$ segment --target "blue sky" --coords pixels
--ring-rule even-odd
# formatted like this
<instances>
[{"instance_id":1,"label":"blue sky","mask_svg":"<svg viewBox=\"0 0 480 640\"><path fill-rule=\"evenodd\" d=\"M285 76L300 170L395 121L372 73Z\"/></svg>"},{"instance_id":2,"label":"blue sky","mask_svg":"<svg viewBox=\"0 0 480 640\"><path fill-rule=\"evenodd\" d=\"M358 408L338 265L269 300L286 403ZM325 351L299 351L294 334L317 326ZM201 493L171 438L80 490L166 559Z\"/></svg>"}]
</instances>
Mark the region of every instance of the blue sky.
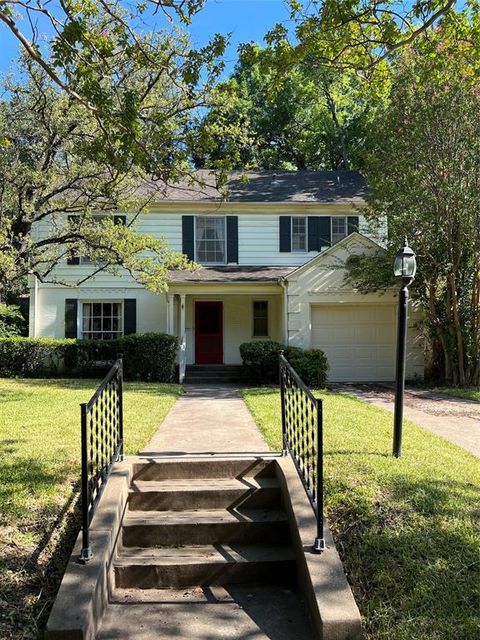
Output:
<instances>
[{"instance_id":1,"label":"blue sky","mask_svg":"<svg viewBox=\"0 0 480 640\"><path fill-rule=\"evenodd\" d=\"M252 41L261 42L265 34L275 23L288 21L289 11L283 0L207 0L205 8L193 18L193 22L189 29L193 43L197 45L205 44L211 35L217 32L225 34L232 32L231 43L226 55L227 71L231 70L236 58L236 50L239 43ZM15 38L7 32L4 27L0 27L0 73L11 70L13 62L17 56L18 46Z\"/></svg>"}]
</instances>

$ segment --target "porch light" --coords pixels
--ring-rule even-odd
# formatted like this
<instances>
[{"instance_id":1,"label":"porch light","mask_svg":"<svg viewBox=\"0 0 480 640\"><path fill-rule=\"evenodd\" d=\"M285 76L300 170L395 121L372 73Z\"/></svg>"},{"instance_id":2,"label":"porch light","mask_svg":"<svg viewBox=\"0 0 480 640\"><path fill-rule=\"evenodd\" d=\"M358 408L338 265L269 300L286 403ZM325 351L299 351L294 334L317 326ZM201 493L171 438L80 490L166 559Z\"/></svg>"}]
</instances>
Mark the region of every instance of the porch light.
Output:
<instances>
[{"instance_id":1,"label":"porch light","mask_svg":"<svg viewBox=\"0 0 480 640\"><path fill-rule=\"evenodd\" d=\"M398 327L397 342L396 365L396 386L394 416L393 455L397 458L401 456L402 442L403 418L404 391L405 383L406 344L407 332L408 304L408 285L413 281L416 271L416 257L414 252L408 245L407 239L405 239L404 247L397 253L394 262L394 276L401 280L401 287L399 292L398 313Z\"/></svg>"},{"instance_id":2,"label":"porch light","mask_svg":"<svg viewBox=\"0 0 480 640\"><path fill-rule=\"evenodd\" d=\"M408 284L414 279L416 272L416 257L414 252L408 245L407 239L405 239L404 247L396 254L394 262L394 277L400 278L404 281L408 280Z\"/></svg>"}]
</instances>

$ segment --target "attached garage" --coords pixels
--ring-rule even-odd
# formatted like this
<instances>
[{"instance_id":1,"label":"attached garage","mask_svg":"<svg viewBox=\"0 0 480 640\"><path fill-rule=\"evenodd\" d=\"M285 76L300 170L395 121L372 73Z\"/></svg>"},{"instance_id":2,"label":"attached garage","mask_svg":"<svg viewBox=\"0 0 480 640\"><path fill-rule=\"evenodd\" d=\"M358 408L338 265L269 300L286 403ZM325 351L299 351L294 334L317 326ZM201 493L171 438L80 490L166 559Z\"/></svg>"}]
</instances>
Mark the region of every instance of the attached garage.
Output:
<instances>
[{"instance_id":1,"label":"attached garage","mask_svg":"<svg viewBox=\"0 0 480 640\"><path fill-rule=\"evenodd\" d=\"M359 382L392 381L395 376L396 326L396 307L392 304L380 304L359 303L355 304L311 304L311 339L312 347L321 349L325 352L330 366L328 380L334 382Z\"/></svg>"}]
</instances>

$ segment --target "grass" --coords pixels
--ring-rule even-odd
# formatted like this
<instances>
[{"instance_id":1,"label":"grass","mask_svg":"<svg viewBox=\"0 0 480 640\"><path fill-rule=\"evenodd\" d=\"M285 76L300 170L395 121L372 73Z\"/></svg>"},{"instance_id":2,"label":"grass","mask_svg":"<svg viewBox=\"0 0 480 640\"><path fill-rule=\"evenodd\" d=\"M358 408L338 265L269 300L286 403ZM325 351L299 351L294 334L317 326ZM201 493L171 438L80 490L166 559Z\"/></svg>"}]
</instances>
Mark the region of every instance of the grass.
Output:
<instances>
[{"instance_id":1,"label":"grass","mask_svg":"<svg viewBox=\"0 0 480 640\"><path fill-rule=\"evenodd\" d=\"M392 435L392 414L349 396L325 392L318 395L324 399L325 431L325 500L328 519L364 621L366 637L373 640L478 640L480 627L479 606L480 567L478 518L480 477L478 458L409 422L405 422L403 456L399 460L391 457ZM243 397L271 448L279 451L281 442L279 394L275 389L246 389Z\"/></svg>"},{"instance_id":2,"label":"grass","mask_svg":"<svg viewBox=\"0 0 480 640\"><path fill-rule=\"evenodd\" d=\"M99 382L94 380L22 380L0 379L0 639L5 640L25 640L37 637L45 623L79 525L75 507L78 497L80 434L79 403L88 401ZM125 383L124 406L125 449L127 454L135 454L146 444L180 393L180 386L152 383Z\"/></svg>"},{"instance_id":3,"label":"grass","mask_svg":"<svg viewBox=\"0 0 480 640\"><path fill-rule=\"evenodd\" d=\"M433 390L435 391L449 396L461 398L469 400L480 401L480 387L466 387L462 388L456 387L438 387Z\"/></svg>"}]
</instances>

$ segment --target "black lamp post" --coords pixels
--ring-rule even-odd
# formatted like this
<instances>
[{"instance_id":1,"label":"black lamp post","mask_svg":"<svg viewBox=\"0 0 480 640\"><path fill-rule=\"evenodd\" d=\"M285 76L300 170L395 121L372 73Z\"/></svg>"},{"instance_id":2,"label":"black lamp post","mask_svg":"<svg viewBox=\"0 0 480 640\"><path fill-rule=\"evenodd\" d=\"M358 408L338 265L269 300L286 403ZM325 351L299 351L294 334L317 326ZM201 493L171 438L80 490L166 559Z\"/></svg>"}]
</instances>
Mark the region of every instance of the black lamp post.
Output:
<instances>
[{"instance_id":1,"label":"black lamp post","mask_svg":"<svg viewBox=\"0 0 480 640\"><path fill-rule=\"evenodd\" d=\"M407 239L405 239L405 245L397 254L394 261L394 275L401 282L401 286L399 294L398 315L397 351L396 358L396 386L394 418L393 455L397 458L401 456L402 442L403 414L403 410L405 379L406 346L407 328L408 306L408 287L415 277L416 269L416 259L414 251L408 245Z\"/></svg>"}]
</instances>

